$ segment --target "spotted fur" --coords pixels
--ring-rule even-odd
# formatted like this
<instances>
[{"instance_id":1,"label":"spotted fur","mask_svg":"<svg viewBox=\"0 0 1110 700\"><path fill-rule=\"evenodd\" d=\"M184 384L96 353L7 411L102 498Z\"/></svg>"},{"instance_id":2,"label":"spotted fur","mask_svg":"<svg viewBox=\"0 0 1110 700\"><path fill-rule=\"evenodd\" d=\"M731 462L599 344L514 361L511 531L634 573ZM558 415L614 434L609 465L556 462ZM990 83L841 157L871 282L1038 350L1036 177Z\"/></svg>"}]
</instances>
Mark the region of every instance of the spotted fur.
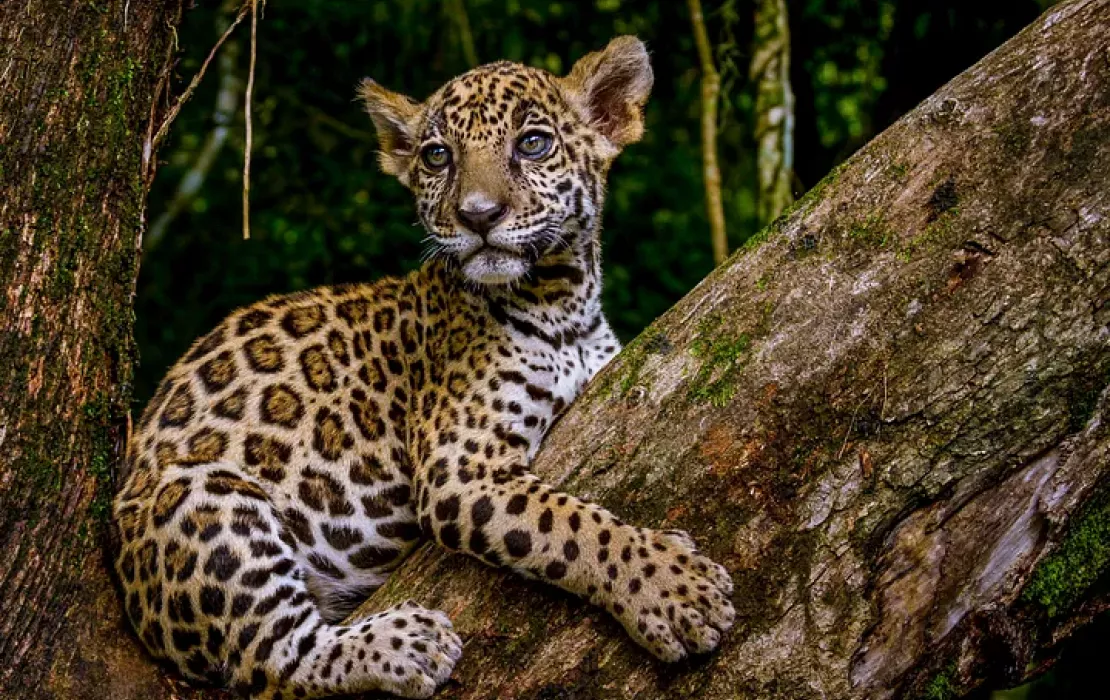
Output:
<instances>
[{"instance_id":1,"label":"spotted fur","mask_svg":"<svg viewBox=\"0 0 1110 700\"><path fill-rule=\"evenodd\" d=\"M406 277L273 297L232 314L172 367L141 418L129 451L131 469L115 501L114 514L121 545L116 562L128 616L152 655L172 661L187 678L231 686L249 697L316 697L381 689L407 697L427 697L449 676L462 648L446 615L408 603L363 619L343 620L424 539L564 588L610 610L636 641L666 661L713 649L733 621L728 573L701 555L685 533L652 531L626 524L599 506L557 491L530 474L527 467L550 425L619 347L600 309L601 274L598 234L606 171L621 148L639 138L651 74L643 44L627 36L582 59L565 79L508 62L484 66L453 80L421 105L367 81L360 90L382 141L382 165L411 189L438 256Z\"/></svg>"}]
</instances>

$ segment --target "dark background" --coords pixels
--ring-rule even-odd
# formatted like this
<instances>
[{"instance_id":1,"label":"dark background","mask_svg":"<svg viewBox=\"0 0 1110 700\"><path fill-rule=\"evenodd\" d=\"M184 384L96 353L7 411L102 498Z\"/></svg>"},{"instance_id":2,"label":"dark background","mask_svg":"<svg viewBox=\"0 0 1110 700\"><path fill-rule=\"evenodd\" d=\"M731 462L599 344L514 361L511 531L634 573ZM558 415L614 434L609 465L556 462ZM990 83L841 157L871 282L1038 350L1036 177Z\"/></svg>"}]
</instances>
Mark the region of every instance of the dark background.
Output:
<instances>
[{"instance_id":1,"label":"dark background","mask_svg":"<svg viewBox=\"0 0 1110 700\"><path fill-rule=\"evenodd\" d=\"M647 136L620 156L611 174L604 234L607 315L623 340L629 340L703 278L712 266L700 162L698 62L686 3L679 0L357 0L270 1L260 22L254 95L251 241L241 240L242 108L233 117L229 137L197 195L144 253L136 306L140 359L135 390L137 413L163 373L190 343L234 308L273 293L402 273L419 264L422 236L406 190L376 169L376 142L369 120L353 100L355 85L365 75L419 100L468 67L457 9L464 9L479 62L508 59L563 73L584 53L604 46L615 34L635 34L648 43L657 82L646 112ZM796 194L800 194L901 115L1036 18L1052 0L992 2L969 0L787 0L791 37L792 85L796 98ZM753 30L752 2L704 0L707 25L724 83L719 148L730 247L735 247L762 227L755 214L754 91L747 76ZM162 215L214 125L219 70L214 66L175 124L150 199L148 219ZM1087 697L1079 688L1096 667L1094 651L1110 641L1106 620L1068 649L1058 669L1033 687L1005 694L1010 698ZM233 14L223 2L197 2L178 35L184 55L177 69L178 92L191 78ZM233 35L240 54L234 73L245 80L249 49L249 20Z\"/></svg>"}]
</instances>

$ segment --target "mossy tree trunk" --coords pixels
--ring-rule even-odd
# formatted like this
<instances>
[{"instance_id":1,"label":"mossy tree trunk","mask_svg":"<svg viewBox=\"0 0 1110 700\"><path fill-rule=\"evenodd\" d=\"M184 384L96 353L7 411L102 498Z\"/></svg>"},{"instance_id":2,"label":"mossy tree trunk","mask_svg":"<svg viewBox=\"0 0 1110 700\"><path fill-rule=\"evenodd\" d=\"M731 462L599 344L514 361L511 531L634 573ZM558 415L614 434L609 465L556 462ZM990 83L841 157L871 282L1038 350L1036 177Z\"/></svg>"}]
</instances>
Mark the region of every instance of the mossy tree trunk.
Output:
<instances>
[{"instance_id":1,"label":"mossy tree trunk","mask_svg":"<svg viewBox=\"0 0 1110 700\"><path fill-rule=\"evenodd\" d=\"M129 639L105 561L105 524L112 488L112 473L125 437L133 359L132 310L147 184L153 172L150 138L172 61L174 28L181 15L181 0L16 0L0 2L0 685L0 698L150 697L162 691L160 676Z\"/></svg>"},{"instance_id":2,"label":"mossy tree trunk","mask_svg":"<svg viewBox=\"0 0 1110 700\"><path fill-rule=\"evenodd\" d=\"M874 140L649 328L604 371L549 435L534 471L640 524L687 529L734 574L739 621L718 654L683 666L665 666L634 646L603 612L548 588L492 571L463 557L423 548L362 609L372 610L408 598L448 611L466 641L465 656L443 698L814 698L953 697L983 682L1018 683L1049 663L1060 640L1110 603L1110 42L1110 1L1074 0L1059 5Z\"/></svg>"}]
</instances>

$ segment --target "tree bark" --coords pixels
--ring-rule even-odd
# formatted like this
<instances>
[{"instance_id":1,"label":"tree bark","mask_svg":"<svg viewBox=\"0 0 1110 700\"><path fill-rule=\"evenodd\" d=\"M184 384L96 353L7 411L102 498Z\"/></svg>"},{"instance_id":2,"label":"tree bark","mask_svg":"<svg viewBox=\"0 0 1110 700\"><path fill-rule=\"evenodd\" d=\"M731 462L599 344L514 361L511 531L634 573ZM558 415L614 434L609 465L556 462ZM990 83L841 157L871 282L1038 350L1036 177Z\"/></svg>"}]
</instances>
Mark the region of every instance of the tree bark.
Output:
<instances>
[{"instance_id":1,"label":"tree bark","mask_svg":"<svg viewBox=\"0 0 1110 700\"><path fill-rule=\"evenodd\" d=\"M408 598L448 611L466 642L464 658L441 698L816 698L955 697L982 683L1015 684L1045 668L1061 639L1110 603L1110 245L1110 1L1072 0L1058 6L875 139L641 335L592 384L548 436L533 471L642 525L687 529L734 574L738 623L717 654L679 667L658 663L632 644L603 612L565 595L430 547L416 553L361 610L369 612Z\"/></svg>"},{"instance_id":2,"label":"tree bark","mask_svg":"<svg viewBox=\"0 0 1110 700\"><path fill-rule=\"evenodd\" d=\"M150 140L174 50L173 32L181 13L180 0L116 0L112 1L20 0L0 4L0 388L0 698L154 697L168 685L130 639L103 556L113 470L125 439L133 361L132 312L145 197L153 166Z\"/></svg>"}]
</instances>

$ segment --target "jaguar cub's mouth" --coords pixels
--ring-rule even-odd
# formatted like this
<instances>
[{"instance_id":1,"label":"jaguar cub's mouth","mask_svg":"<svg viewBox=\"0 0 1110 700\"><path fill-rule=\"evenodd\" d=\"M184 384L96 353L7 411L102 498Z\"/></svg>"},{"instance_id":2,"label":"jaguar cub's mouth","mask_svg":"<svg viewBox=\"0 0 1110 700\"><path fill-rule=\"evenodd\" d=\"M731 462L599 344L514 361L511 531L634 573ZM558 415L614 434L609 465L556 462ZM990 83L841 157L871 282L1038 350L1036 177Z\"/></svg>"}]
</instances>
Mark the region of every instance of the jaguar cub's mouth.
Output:
<instances>
[{"instance_id":1,"label":"jaguar cub's mouth","mask_svg":"<svg viewBox=\"0 0 1110 700\"><path fill-rule=\"evenodd\" d=\"M530 269L532 265L531 261L522 255L503 248L492 246L487 244L478 249L462 261L462 272L469 279L475 282L486 285L502 285L512 283L526 274Z\"/></svg>"}]
</instances>

